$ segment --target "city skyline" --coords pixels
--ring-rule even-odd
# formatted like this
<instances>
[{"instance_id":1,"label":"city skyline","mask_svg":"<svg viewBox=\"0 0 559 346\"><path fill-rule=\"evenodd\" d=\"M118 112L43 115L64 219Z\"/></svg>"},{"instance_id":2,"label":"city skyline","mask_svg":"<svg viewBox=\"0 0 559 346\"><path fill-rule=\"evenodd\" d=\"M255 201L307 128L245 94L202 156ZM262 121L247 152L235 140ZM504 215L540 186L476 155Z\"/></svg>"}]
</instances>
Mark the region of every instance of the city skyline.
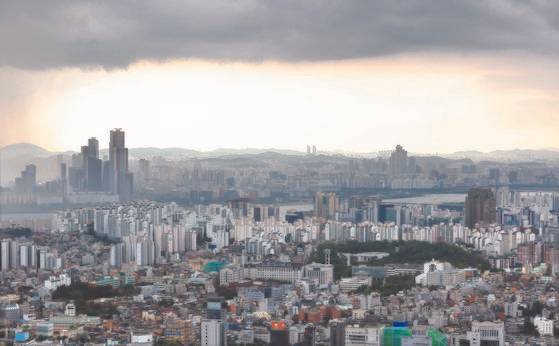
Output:
<instances>
[{"instance_id":1,"label":"city skyline","mask_svg":"<svg viewBox=\"0 0 559 346\"><path fill-rule=\"evenodd\" d=\"M556 345L559 335L559 55L559 0L515 0L297 0L267 1L179 0L151 1L1 0L0 5L0 297L0 344L18 345L253 346L487 346Z\"/></svg>"}]
</instances>

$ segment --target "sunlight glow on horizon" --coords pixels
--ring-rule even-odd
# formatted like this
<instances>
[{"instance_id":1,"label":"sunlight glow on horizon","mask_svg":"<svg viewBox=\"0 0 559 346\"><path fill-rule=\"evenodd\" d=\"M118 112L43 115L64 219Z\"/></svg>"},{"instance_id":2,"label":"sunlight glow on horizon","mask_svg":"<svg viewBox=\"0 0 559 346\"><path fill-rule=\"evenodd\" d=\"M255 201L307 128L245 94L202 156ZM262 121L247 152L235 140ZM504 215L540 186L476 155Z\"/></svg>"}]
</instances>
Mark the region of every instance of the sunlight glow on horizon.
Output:
<instances>
[{"instance_id":1,"label":"sunlight glow on horizon","mask_svg":"<svg viewBox=\"0 0 559 346\"><path fill-rule=\"evenodd\" d=\"M550 141L533 134L552 133L551 129L520 127L516 124L504 124L503 119L509 117L524 120L526 102L546 96L536 89L526 92L494 83L486 77L496 74L506 76L512 71L510 67L485 61L474 61L466 63L466 59L437 59L426 56L332 62L288 64L273 62L263 62L258 64L193 61L141 62L122 70L89 70L69 69L48 71L47 83L39 83L39 92L33 95L32 102L25 110L28 124L33 119L43 119L34 131L46 132L33 143L55 150L77 150L90 137L98 137L102 147L108 146L108 131L119 126L127 132L127 147L180 147L199 150L222 148L273 148L305 150L307 144L316 144L319 150L341 150L357 152L370 152L392 148L399 143L413 152L449 152L461 150L482 150L549 147ZM550 110L544 109L539 112L544 115Z\"/></svg>"}]
</instances>

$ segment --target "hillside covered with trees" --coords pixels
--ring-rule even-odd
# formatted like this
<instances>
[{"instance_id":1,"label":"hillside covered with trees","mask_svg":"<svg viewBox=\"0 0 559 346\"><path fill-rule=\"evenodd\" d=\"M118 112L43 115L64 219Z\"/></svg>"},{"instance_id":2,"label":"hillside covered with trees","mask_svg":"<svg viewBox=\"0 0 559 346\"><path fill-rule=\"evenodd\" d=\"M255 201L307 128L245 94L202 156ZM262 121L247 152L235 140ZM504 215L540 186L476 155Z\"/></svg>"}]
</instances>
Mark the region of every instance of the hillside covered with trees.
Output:
<instances>
[{"instance_id":1,"label":"hillside covered with trees","mask_svg":"<svg viewBox=\"0 0 559 346\"><path fill-rule=\"evenodd\" d=\"M378 252L385 252L390 255L382 259L375 259L368 262L369 265L380 266L387 264L397 264L401 263L416 264L424 263L433 259L441 261L449 262L454 266L458 268L474 267L483 270L488 270L490 267L488 262L481 253L454 245L446 243L433 243L417 241L399 241L395 242L381 241L365 242L351 241L342 243L326 242L321 243L313 253L311 260L315 262L323 263L324 259L324 249L331 249L331 262L334 266L335 278L351 276L351 268L346 265L347 261L343 253Z\"/></svg>"}]
</instances>

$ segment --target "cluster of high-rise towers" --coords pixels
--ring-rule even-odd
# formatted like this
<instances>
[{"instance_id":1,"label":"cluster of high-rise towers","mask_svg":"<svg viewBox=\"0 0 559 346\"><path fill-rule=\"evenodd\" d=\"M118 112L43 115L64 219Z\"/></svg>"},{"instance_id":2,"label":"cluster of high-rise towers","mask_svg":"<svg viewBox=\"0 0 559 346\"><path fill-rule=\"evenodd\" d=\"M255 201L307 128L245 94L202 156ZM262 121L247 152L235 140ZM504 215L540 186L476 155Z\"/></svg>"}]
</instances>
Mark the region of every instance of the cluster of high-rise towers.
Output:
<instances>
[{"instance_id":1,"label":"cluster of high-rise towers","mask_svg":"<svg viewBox=\"0 0 559 346\"><path fill-rule=\"evenodd\" d=\"M80 153L73 154L72 157L70 167L66 170L66 164L61 164L61 176L67 179L69 188L74 192L101 192L119 195L121 200L128 200L132 194L133 188L133 175L128 169L128 150L125 145L125 132L120 129L114 129L110 131L110 138L108 155L100 159L99 142L95 137L88 139L88 144L81 147Z\"/></svg>"}]
</instances>

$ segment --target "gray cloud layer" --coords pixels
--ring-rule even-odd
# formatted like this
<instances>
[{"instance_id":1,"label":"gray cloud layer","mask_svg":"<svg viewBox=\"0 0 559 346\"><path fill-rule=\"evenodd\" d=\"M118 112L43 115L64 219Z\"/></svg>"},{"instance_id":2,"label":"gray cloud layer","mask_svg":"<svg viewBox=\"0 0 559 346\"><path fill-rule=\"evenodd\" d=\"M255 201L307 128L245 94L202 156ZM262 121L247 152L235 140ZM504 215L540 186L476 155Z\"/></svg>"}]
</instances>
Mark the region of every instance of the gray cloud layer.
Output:
<instances>
[{"instance_id":1,"label":"gray cloud layer","mask_svg":"<svg viewBox=\"0 0 559 346\"><path fill-rule=\"evenodd\" d=\"M392 0L383 1L317 0L300 1L295 0L227 1L198 0L188 1L48 1L1 0L0 5L0 65L29 69L40 69L62 67L122 67L141 59L158 60L178 58L192 58L255 61L264 60L309 61L372 57L400 53L429 52L492 52L513 51L555 56L559 54L559 1L552 0L528 1L519 0L499 1L442 0L438 1Z\"/></svg>"}]
</instances>

